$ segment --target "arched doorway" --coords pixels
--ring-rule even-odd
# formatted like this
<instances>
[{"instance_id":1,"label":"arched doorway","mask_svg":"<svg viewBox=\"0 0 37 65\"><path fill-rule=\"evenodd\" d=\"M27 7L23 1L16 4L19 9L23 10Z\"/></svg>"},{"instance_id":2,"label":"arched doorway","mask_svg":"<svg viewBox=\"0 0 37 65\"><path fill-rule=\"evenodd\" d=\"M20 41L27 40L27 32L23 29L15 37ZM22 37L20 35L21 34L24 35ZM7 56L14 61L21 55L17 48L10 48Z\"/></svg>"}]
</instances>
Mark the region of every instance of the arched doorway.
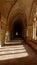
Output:
<instances>
[{"instance_id":1,"label":"arched doorway","mask_svg":"<svg viewBox=\"0 0 37 65\"><path fill-rule=\"evenodd\" d=\"M22 36L23 30L23 25L22 20L18 20L20 19L16 20L13 24L13 30L11 30L10 37L11 41L13 39L23 38L23 34Z\"/></svg>"}]
</instances>

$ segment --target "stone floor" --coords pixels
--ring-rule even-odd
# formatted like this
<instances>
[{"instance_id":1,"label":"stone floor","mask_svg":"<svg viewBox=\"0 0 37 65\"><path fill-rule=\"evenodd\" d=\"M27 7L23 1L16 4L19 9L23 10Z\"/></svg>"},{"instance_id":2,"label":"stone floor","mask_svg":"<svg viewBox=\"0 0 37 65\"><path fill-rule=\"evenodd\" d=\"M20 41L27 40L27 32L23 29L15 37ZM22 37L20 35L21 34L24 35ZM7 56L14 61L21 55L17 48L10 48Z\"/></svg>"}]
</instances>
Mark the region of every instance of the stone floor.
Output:
<instances>
[{"instance_id":1,"label":"stone floor","mask_svg":"<svg viewBox=\"0 0 37 65\"><path fill-rule=\"evenodd\" d=\"M14 40L11 42L7 42L5 46L0 48L0 65L37 65L37 54L30 46L23 42L23 40Z\"/></svg>"}]
</instances>

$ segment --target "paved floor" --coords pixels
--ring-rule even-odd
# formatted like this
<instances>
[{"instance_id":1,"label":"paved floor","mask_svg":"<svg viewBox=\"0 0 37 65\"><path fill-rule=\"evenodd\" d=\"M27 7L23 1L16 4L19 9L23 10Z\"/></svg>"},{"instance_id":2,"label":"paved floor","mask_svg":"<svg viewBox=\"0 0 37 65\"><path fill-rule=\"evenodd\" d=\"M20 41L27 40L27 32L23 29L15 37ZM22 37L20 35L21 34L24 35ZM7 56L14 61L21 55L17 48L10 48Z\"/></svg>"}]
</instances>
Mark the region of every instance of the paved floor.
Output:
<instances>
[{"instance_id":1,"label":"paved floor","mask_svg":"<svg viewBox=\"0 0 37 65\"><path fill-rule=\"evenodd\" d=\"M37 54L30 46L23 42L23 40L14 40L11 42L7 42L6 45L8 46L1 47L0 50L0 65L37 65ZM24 43L24 44L23 45L23 43Z\"/></svg>"}]
</instances>

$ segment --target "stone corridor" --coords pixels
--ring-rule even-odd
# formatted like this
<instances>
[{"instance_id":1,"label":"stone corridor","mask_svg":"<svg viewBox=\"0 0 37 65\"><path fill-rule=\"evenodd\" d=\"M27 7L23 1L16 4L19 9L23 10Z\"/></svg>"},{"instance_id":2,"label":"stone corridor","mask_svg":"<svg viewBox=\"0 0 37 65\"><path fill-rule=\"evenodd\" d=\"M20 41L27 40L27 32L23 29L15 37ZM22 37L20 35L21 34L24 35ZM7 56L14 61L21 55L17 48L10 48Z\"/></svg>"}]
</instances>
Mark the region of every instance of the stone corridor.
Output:
<instances>
[{"instance_id":1,"label":"stone corridor","mask_svg":"<svg viewBox=\"0 0 37 65\"><path fill-rule=\"evenodd\" d=\"M0 65L37 65L37 0L0 0Z\"/></svg>"}]
</instances>

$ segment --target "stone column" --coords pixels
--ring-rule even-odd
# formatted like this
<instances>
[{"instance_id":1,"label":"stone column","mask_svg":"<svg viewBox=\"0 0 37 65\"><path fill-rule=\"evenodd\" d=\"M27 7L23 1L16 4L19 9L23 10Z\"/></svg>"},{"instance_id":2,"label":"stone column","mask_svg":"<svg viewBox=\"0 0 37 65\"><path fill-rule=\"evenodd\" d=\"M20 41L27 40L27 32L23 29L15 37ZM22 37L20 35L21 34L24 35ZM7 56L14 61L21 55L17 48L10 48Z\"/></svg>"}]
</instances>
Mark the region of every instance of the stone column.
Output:
<instances>
[{"instance_id":1,"label":"stone column","mask_svg":"<svg viewBox=\"0 0 37 65\"><path fill-rule=\"evenodd\" d=\"M10 41L10 32L8 30L5 35L5 43L9 41Z\"/></svg>"},{"instance_id":2,"label":"stone column","mask_svg":"<svg viewBox=\"0 0 37 65\"><path fill-rule=\"evenodd\" d=\"M0 31L0 48L1 46L1 29Z\"/></svg>"},{"instance_id":3,"label":"stone column","mask_svg":"<svg viewBox=\"0 0 37 65\"><path fill-rule=\"evenodd\" d=\"M4 46L5 44L5 30L1 30L1 35L0 33L1 40L0 38L1 42L1 46Z\"/></svg>"},{"instance_id":4,"label":"stone column","mask_svg":"<svg viewBox=\"0 0 37 65\"><path fill-rule=\"evenodd\" d=\"M0 48L1 46L1 14L0 16Z\"/></svg>"},{"instance_id":5,"label":"stone column","mask_svg":"<svg viewBox=\"0 0 37 65\"><path fill-rule=\"evenodd\" d=\"M30 25L28 27L28 36L31 40L33 37L33 27L34 26Z\"/></svg>"}]
</instances>

